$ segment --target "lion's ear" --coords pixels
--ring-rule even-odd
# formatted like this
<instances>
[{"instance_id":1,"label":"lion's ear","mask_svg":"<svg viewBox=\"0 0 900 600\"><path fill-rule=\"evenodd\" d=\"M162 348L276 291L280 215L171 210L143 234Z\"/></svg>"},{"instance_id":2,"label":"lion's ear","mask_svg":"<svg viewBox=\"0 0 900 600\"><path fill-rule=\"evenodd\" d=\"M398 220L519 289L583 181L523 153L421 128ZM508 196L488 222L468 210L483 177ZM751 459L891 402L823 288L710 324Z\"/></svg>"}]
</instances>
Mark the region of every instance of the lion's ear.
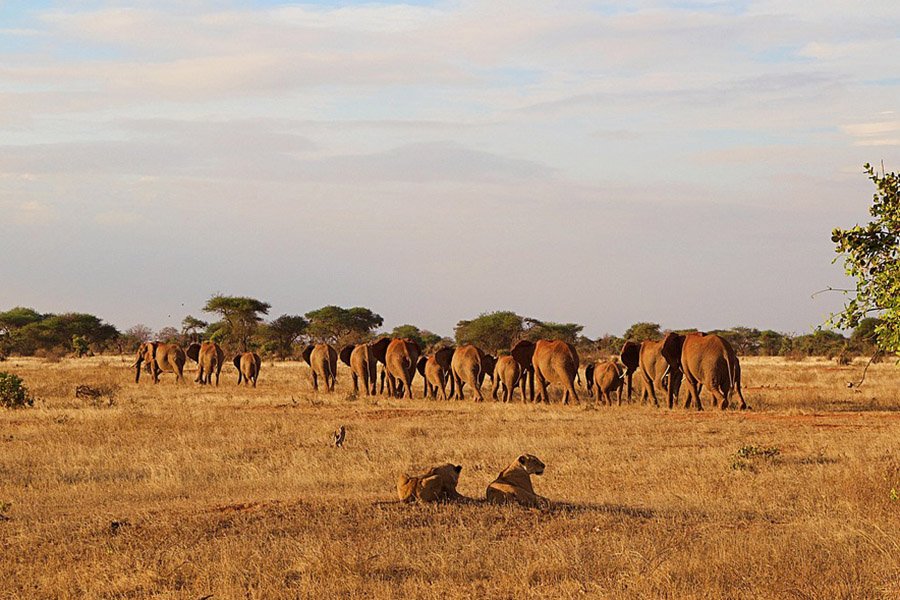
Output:
<instances>
[{"instance_id":1,"label":"lion's ear","mask_svg":"<svg viewBox=\"0 0 900 600\"><path fill-rule=\"evenodd\" d=\"M455 464L454 469L457 473L460 473L463 467L461 466L463 465L456 465Z\"/></svg>"},{"instance_id":2,"label":"lion's ear","mask_svg":"<svg viewBox=\"0 0 900 600\"><path fill-rule=\"evenodd\" d=\"M520 455L517 460L518 460L519 463L524 466L526 464L527 460L526 456L524 455Z\"/></svg>"}]
</instances>

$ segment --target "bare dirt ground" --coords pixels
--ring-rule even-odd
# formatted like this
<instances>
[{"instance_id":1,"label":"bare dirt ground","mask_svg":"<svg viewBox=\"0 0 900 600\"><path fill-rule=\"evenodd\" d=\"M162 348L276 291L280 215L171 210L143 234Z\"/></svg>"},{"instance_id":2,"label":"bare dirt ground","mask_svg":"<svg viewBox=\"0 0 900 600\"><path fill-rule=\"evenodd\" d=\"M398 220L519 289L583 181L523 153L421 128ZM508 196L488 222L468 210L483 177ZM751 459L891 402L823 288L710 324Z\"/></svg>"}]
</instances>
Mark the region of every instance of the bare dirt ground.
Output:
<instances>
[{"instance_id":1,"label":"bare dirt ground","mask_svg":"<svg viewBox=\"0 0 900 600\"><path fill-rule=\"evenodd\" d=\"M823 360L743 359L745 394L753 412L668 410L636 405L609 407L392 400L350 396L350 374L341 369L336 394L313 394L304 363L264 363L258 389L238 388L233 368L225 369L219 388L175 382L172 375L134 385L129 356L56 361L12 358L0 366L23 377L38 399L35 408L0 413L0 598L431 598L665 597L676 598L899 598L900 582L900 368L892 363L874 365L860 391L845 384L860 377L861 364L842 368ZM536 491L558 503L546 511L472 503L438 506L394 504L396 475L448 461L464 465L458 491L477 500L497 473L522 452L537 454L548 466L544 476L533 478ZM77 384L113 389L112 398L75 399ZM348 431L343 449L330 447L329 434L342 423Z\"/></svg>"}]
</instances>

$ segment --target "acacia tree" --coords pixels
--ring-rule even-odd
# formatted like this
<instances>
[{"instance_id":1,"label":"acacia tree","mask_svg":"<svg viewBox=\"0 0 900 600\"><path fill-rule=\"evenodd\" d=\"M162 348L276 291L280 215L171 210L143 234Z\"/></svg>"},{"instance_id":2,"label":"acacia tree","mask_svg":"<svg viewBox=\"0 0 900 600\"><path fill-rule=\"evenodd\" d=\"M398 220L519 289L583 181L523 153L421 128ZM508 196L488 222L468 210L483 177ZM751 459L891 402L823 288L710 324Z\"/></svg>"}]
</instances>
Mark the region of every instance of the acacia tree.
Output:
<instances>
[{"instance_id":1,"label":"acacia tree","mask_svg":"<svg viewBox=\"0 0 900 600\"><path fill-rule=\"evenodd\" d=\"M207 328L209 323L189 315L182 320L182 335L186 340L195 341L199 341L200 337L199 331Z\"/></svg>"},{"instance_id":2,"label":"acacia tree","mask_svg":"<svg viewBox=\"0 0 900 600\"><path fill-rule=\"evenodd\" d=\"M454 330L456 341L459 345L468 344L476 344L488 351L495 352L509 348L522 336L524 329L524 318L511 311L496 311L491 313L484 313L471 320L462 320L458 322Z\"/></svg>"},{"instance_id":3,"label":"acacia tree","mask_svg":"<svg viewBox=\"0 0 900 600\"><path fill-rule=\"evenodd\" d=\"M333 343L355 343L363 340L370 335L372 331L381 326L383 322L383 318L366 307L355 307L347 309L338 306L330 305L304 314L309 323L307 333L312 339Z\"/></svg>"},{"instance_id":4,"label":"acacia tree","mask_svg":"<svg viewBox=\"0 0 900 600\"><path fill-rule=\"evenodd\" d=\"M845 292L848 298L843 310L830 318L831 324L844 329L857 328L866 317L877 316L880 320L874 327L874 340L880 351L900 353L900 175L896 173L876 173L871 165L867 164L863 167L876 188L870 213L874 220L863 226L857 225L848 229L834 228L831 239L836 245L836 252L843 258L846 273L856 280L856 288Z\"/></svg>"},{"instance_id":5,"label":"acacia tree","mask_svg":"<svg viewBox=\"0 0 900 600\"><path fill-rule=\"evenodd\" d=\"M284 359L292 355L293 351L293 346L296 342L306 331L309 324L307 320L303 317L298 315L282 315L269 323L264 333L271 343L273 350L279 358Z\"/></svg>"},{"instance_id":6,"label":"acacia tree","mask_svg":"<svg viewBox=\"0 0 900 600\"><path fill-rule=\"evenodd\" d=\"M410 324L404 324L394 328L390 335L395 338L406 338L414 340L418 343L421 349L425 351L443 340L442 337L427 330L422 330L415 326Z\"/></svg>"},{"instance_id":7,"label":"acacia tree","mask_svg":"<svg viewBox=\"0 0 900 600\"><path fill-rule=\"evenodd\" d=\"M638 322L629 327L624 334L624 339L639 342L647 340L657 340L662 338L662 334L660 328L660 324L649 322Z\"/></svg>"},{"instance_id":8,"label":"acacia tree","mask_svg":"<svg viewBox=\"0 0 900 600\"><path fill-rule=\"evenodd\" d=\"M584 327L585 326L573 323L564 323L546 322L526 317L527 329L525 333L525 338L534 341L542 339L551 340L561 340L574 345Z\"/></svg>"},{"instance_id":9,"label":"acacia tree","mask_svg":"<svg viewBox=\"0 0 900 600\"><path fill-rule=\"evenodd\" d=\"M203 308L204 312L217 314L221 316L225 330L222 335L239 346L241 351L249 350L250 340L263 316L267 315L271 304L249 297L239 297L216 294L209 299Z\"/></svg>"}]
</instances>

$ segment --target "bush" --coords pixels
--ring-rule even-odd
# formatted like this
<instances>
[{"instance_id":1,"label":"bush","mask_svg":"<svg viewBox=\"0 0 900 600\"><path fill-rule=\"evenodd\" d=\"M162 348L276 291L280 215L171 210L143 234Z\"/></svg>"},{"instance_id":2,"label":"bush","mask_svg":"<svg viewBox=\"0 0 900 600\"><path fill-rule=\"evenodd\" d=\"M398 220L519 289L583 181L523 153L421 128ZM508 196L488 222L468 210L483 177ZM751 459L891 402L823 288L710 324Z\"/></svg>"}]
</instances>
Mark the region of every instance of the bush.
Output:
<instances>
[{"instance_id":1,"label":"bush","mask_svg":"<svg viewBox=\"0 0 900 600\"><path fill-rule=\"evenodd\" d=\"M4 372L0 372L0 405L9 408L21 408L33 406L34 399L29 393L22 380L17 375Z\"/></svg>"}]
</instances>

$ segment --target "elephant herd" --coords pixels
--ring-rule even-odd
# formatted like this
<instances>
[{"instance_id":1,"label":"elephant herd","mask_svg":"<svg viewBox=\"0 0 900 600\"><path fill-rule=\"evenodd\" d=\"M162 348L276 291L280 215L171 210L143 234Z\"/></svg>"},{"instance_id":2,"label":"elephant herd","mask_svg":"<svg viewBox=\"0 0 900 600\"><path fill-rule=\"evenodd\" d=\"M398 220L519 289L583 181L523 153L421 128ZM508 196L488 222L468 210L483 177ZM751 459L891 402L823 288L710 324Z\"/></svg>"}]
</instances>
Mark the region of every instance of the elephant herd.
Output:
<instances>
[{"instance_id":1,"label":"elephant herd","mask_svg":"<svg viewBox=\"0 0 900 600\"><path fill-rule=\"evenodd\" d=\"M548 385L558 385L563 393L563 403L580 401L574 383L580 378L578 353L572 344L560 340L519 341L506 354L496 357L471 344L441 348L426 356L415 340L383 337L371 342L345 346L339 351L327 344L308 345L302 352L303 359L310 367L313 387L318 392L320 380L328 392L334 392L338 359L350 368L354 393L360 393L360 385L367 395L386 394L392 397L413 397L413 380L417 372L424 381L423 397L444 400L464 398L464 387L469 386L476 401L483 401L482 385L486 377L491 379L493 400L512 401L516 389L520 389L523 401L549 402ZM598 403L612 404L612 394L617 393L618 405L622 402L623 389L631 401L634 373L640 373L642 403L651 401L659 407L658 393L664 393L669 408L673 407L683 383L687 388L686 409L693 405L701 411L700 391L706 388L712 396L714 406L728 407L731 393L736 392L742 409L748 408L741 391L741 369L735 351L727 340L715 334L694 332L686 334L669 333L661 341L625 342L617 359L601 360L588 364L584 370L585 387ZM141 345L134 363L135 381L139 381L142 365L147 365L155 383L162 372L174 372L177 380L183 380L183 368L187 357L199 364L199 371L196 381L202 384L218 383L225 356L220 346L212 342L192 343L186 352L176 344L148 342ZM232 362L238 371L238 382L256 386L261 364L259 354L246 352L234 356Z\"/></svg>"},{"instance_id":2,"label":"elephant herd","mask_svg":"<svg viewBox=\"0 0 900 600\"><path fill-rule=\"evenodd\" d=\"M212 342L192 343L186 352L177 343L145 342L139 347L136 358L131 367L135 369L135 383L139 383L142 367L149 371L155 384L159 382L159 374L167 372L175 373L177 381L184 381L183 371L187 357L199 364L199 370L195 382L203 384L211 384L215 375L215 385L219 384L219 378L226 355L219 345ZM238 372L238 384L242 383L256 385L261 366L261 357L253 352L244 352L234 356L232 362Z\"/></svg>"}]
</instances>

